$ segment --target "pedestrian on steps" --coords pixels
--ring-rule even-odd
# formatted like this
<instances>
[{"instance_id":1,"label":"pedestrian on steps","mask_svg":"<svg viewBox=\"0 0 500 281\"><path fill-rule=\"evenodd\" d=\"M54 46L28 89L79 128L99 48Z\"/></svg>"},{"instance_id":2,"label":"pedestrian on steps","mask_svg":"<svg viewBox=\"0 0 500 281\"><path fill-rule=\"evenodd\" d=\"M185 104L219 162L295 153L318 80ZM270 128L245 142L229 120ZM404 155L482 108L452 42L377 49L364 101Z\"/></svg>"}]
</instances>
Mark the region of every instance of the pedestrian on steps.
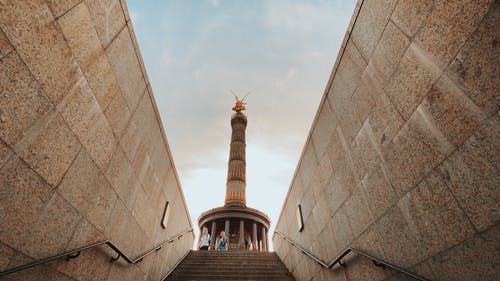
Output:
<instances>
[{"instance_id":1,"label":"pedestrian on steps","mask_svg":"<svg viewBox=\"0 0 500 281\"><path fill-rule=\"evenodd\" d=\"M217 250L220 251L227 251L228 238L226 237L225 232L226 231L221 231L217 245Z\"/></svg>"},{"instance_id":2,"label":"pedestrian on steps","mask_svg":"<svg viewBox=\"0 0 500 281\"><path fill-rule=\"evenodd\" d=\"M199 240L198 246L199 248L199 250L208 250L208 249L210 245L210 234L208 233L208 229L205 225L202 229L202 234Z\"/></svg>"}]
</instances>

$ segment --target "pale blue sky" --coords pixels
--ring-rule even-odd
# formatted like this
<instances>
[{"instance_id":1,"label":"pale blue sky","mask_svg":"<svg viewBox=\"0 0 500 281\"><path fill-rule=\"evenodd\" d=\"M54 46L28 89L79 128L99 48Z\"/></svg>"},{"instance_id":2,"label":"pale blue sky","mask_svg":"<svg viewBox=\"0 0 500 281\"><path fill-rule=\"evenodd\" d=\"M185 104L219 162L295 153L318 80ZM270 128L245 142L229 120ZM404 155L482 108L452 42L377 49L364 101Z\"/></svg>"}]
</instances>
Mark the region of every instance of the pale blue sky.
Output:
<instances>
[{"instance_id":1,"label":"pale blue sky","mask_svg":"<svg viewBox=\"0 0 500 281\"><path fill-rule=\"evenodd\" d=\"M247 157L247 205L261 210L269 215L272 221L271 236L292 177L355 5L355 0L308 1L206 0L193 1L126 0L147 70L177 168L193 223L196 229L198 215L205 210L223 205L231 129L230 121L234 99L228 90L240 93L253 92L248 98Z\"/></svg>"}]
</instances>

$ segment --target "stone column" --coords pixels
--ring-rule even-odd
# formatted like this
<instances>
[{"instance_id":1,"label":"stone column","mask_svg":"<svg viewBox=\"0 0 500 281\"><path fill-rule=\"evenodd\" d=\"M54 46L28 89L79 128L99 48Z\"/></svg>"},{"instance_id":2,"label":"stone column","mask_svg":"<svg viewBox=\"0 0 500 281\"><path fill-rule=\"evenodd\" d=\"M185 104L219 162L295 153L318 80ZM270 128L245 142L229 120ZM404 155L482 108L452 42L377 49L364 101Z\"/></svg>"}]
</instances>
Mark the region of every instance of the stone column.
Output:
<instances>
[{"instance_id":1,"label":"stone column","mask_svg":"<svg viewBox=\"0 0 500 281\"><path fill-rule=\"evenodd\" d=\"M239 241L240 245L239 245L241 249L243 249L245 248L245 244L244 229L244 220L240 220L240 230Z\"/></svg>"},{"instance_id":2,"label":"stone column","mask_svg":"<svg viewBox=\"0 0 500 281\"><path fill-rule=\"evenodd\" d=\"M262 226L262 244L261 251L266 251L267 245L266 233L266 229L265 226Z\"/></svg>"},{"instance_id":3,"label":"stone column","mask_svg":"<svg viewBox=\"0 0 500 281\"><path fill-rule=\"evenodd\" d=\"M217 226L215 221L212 222L211 234L211 238L210 247L211 249L215 249L216 233L216 228Z\"/></svg>"},{"instance_id":4,"label":"stone column","mask_svg":"<svg viewBox=\"0 0 500 281\"><path fill-rule=\"evenodd\" d=\"M230 223L229 219L228 221L227 219L225 222L225 232L227 237L229 237Z\"/></svg>"},{"instance_id":5,"label":"stone column","mask_svg":"<svg viewBox=\"0 0 500 281\"><path fill-rule=\"evenodd\" d=\"M235 206L246 207L246 158L245 153L246 148L245 137L245 132L247 124L247 118L242 112L238 112L232 116L231 121L232 132L231 139L226 186L225 206Z\"/></svg>"},{"instance_id":6,"label":"stone column","mask_svg":"<svg viewBox=\"0 0 500 281\"><path fill-rule=\"evenodd\" d=\"M258 250L257 232L257 225L254 221L253 226L253 231L252 242L253 250Z\"/></svg>"},{"instance_id":7,"label":"stone column","mask_svg":"<svg viewBox=\"0 0 500 281\"><path fill-rule=\"evenodd\" d=\"M267 228L265 232L266 246L265 251L268 252L269 252L269 248L268 235L268 231Z\"/></svg>"}]
</instances>

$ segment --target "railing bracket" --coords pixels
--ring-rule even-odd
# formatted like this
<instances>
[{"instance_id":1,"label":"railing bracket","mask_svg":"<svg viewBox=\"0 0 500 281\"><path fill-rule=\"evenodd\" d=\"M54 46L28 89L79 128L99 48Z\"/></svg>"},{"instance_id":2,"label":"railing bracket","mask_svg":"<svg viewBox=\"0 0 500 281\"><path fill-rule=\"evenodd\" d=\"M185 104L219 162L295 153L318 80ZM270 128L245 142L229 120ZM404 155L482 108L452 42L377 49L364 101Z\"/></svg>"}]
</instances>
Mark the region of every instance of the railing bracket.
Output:
<instances>
[{"instance_id":1,"label":"railing bracket","mask_svg":"<svg viewBox=\"0 0 500 281\"><path fill-rule=\"evenodd\" d=\"M69 260L77 258L80 254L79 250L78 252L77 252L73 254L69 254L66 256L66 260L70 261Z\"/></svg>"},{"instance_id":2,"label":"railing bracket","mask_svg":"<svg viewBox=\"0 0 500 281\"><path fill-rule=\"evenodd\" d=\"M115 262L116 261L120 258L120 254L116 254L118 255L116 257L112 257L111 260L111 262Z\"/></svg>"},{"instance_id":3,"label":"railing bracket","mask_svg":"<svg viewBox=\"0 0 500 281\"><path fill-rule=\"evenodd\" d=\"M374 260L373 261L374 265L378 267L380 267L384 269L387 267L385 265Z\"/></svg>"},{"instance_id":4,"label":"railing bracket","mask_svg":"<svg viewBox=\"0 0 500 281\"><path fill-rule=\"evenodd\" d=\"M343 261L341 260L338 261L339 265L341 265L342 267L346 267L345 263L341 262Z\"/></svg>"}]
</instances>

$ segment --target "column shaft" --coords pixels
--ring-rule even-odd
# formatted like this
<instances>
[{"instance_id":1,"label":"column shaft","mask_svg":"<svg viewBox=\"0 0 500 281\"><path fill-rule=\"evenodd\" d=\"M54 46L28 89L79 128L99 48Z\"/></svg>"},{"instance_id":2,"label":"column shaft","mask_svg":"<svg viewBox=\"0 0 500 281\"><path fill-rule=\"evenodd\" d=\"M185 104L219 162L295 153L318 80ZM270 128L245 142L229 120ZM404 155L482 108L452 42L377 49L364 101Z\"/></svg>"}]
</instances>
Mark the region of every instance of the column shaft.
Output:
<instances>
[{"instance_id":1,"label":"column shaft","mask_svg":"<svg viewBox=\"0 0 500 281\"><path fill-rule=\"evenodd\" d=\"M238 246L242 249L246 248L245 247L244 232L244 220L240 220L240 228L239 243L240 245Z\"/></svg>"},{"instance_id":2,"label":"column shaft","mask_svg":"<svg viewBox=\"0 0 500 281\"><path fill-rule=\"evenodd\" d=\"M266 229L265 226L262 226L262 247L261 251L266 251L267 245L266 233Z\"/></svg>"},{"instance_id":3,"label":"column shaft","mask_svg":"<svg viewBox=\"0 0 500 281\"><path fill-rule=\"evenodd\" d=\"M216 233L216 223L214 220L212 223L211 234L211 238L210 247L211 249L215 249Z\"/></svg>"},{"instance_id":4,"label":"column shaft","mask_svg":"<svg viewBox=\"0 0 500 281\"><path fill-rule=\"evenodd\" d=\"M252 242L253 250L258 250L257 232L257 225L254 221L253 226L253 233L252 240L253 240Z\"/></svg>"},{"instance_id":5,"label":"column shaft","mask_svg":"<svg viewBox=\"0 0 500 281\"><path fill-rule=\"evenodd\" d=\"M230 226L230 222L231 221L227 220L225 222L225 232L227 237L229 237Z\"/></svg>"}]
</instances>

